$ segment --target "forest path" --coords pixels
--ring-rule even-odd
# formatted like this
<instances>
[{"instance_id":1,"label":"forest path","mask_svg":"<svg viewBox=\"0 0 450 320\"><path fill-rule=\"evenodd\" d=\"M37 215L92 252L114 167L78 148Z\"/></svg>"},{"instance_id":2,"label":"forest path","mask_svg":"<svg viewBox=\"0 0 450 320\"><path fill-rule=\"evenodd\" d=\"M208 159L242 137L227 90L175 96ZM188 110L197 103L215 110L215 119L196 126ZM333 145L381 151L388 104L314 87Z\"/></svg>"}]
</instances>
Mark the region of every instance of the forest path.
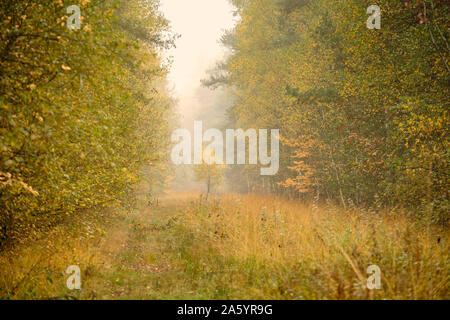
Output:
<instances>
[{"instance_id":1,"label":"forest path","mask_svg":"<svg viewBox=\"0 0 450 320\"><path fill-rule=\"evenodd\" d=\"M79 298L116 299L195 299L208 298L196 290L191 277L186 274L183 262L180 258L180 251L183 247L183 235L177 233L172 230L177 215L188 207L188 202L167 198L155 205L133 211L125 216L120 223L115 226L101 242L100 251L109 262L104 270L93 276L86 279L83 289L85 293Z\"/></svg>"},{"instance_id":2,"label":"forest path","mask_svg":"<svg viewBox=\"0 0 450 320\"><path fill-rule=\"evenodd\" d=\"M47 237L19 246L7 254L0 255L0 298L11 299L245 299L448 299L448 274L441 270L448 270L450 236L435 227L427 237L421 225L411 227L407 216L378 213L376 217L376 228L367 211L355 208L351 210L332 206L318 206L269 195L247 194L227 194L206 198L195 192L172 192L156 203L144 203L137 209L118 208L115 213L107 210L92 210L90 216L69 217L66 223L56 228ZM383 271L381 290L366 289L366 268L375 263ZM78 266L81 274L81 290L71 289L67 272L68 266Z\"/></svg>"},{"instance_id":3,"label":"forest path","mask_svg":"<svg viewBox=\"0 0 450 320\"><path fill-rule=\"evenodd\" d=\"M186 262L183 258L183 251L190 238L185 232L176 227L175 220L188 208L190 203L198 198L198 194L181 195L174 193L157 203L141 205L139 209L91 210L84 215L68 217L66 222L59 225L49 232L42 232L37 239L19 244L11 250L0 253L0 299L172 299L201 299L209 297L196 289L195 278L187 271ZM79 267L81 290L69 288L68 281L76 275L67 271L69 266Z\"/></svg>"}]
</instances>

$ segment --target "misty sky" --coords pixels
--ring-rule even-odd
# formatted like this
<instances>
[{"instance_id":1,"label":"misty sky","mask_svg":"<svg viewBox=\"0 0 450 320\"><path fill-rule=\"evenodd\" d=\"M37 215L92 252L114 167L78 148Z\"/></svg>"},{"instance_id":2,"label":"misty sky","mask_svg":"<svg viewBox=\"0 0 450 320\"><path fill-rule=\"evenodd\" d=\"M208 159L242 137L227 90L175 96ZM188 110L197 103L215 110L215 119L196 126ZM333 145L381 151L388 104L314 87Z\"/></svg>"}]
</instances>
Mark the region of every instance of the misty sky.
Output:
<instances>
[{"instance_id":1,"label":"misty sky","mask_svg":"<svg viewBox=\"0 0 450 320\"><path fill-rule=\"evenodd\" d=\"M174 92L179 101L178 108L183 117L183 124L188 125L201 107L195 97L200 85L200 80L206 77L205 71L214 66L216 62L223 57L225 50L218 42L224 30L232 28L234 20L232 13L232 7L227 0L161 0L161 10L170 22L174 32L182 36L177 41L175 49L170 50L169 54L174 60L169 77L169 81L174 88Z\"/></svg>"}]
</instances>

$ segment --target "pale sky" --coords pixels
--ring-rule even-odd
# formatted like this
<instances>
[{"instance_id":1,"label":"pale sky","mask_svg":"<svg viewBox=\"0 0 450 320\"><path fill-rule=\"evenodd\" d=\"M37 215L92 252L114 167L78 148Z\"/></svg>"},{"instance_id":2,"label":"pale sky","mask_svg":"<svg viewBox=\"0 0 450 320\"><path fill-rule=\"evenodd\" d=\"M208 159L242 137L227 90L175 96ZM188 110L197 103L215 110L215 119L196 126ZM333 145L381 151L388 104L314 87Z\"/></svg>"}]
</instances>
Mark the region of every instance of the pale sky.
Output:
<instances>
[{"instance_id":1,"label":"pale sky","mask_svg":"<svg viewBox=\"0 0 450 320\"><path fill-rule=\"evenodd\" d=\"M216 62L223 57L225 50L218 42L224 31L224 30L233 28L234 18L232 14L232 7L227 0L161 0L161 10L166 18L170 21L173 31L181 36L176 43L176 48L169 51L168 55L173 56L174 61L169 76L169 80L175 92L175 96L179 99L179 103L178 107L180 112L185 118L189 118L189 114L199 109L194 98L194 94L201 84L200 80L206 77L205 71L214 66Z\"/></svg>"}]
</instances>

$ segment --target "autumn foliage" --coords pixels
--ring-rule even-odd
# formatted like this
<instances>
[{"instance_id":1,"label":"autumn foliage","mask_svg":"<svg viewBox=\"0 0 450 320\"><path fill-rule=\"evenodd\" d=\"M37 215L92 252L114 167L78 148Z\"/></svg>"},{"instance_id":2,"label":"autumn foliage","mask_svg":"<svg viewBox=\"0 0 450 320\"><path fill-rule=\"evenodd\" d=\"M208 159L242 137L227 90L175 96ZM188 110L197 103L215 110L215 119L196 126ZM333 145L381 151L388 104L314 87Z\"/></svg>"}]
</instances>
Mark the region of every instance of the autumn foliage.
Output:
<instances>
[{"instance_id":1,"label":"autumn foliage","mask_svg":"<svg viewBox=\"0 0 450 320\"><path fill-rule=\"evenodd\" d=\"M0 244L4 244L19 234L52 224L56 220L85 208L117 206L124 199L131 200L130 193L136 183L142 166L159 167L167 146L168 121L172 103L165 92L166 67L160 56L161 49L171 45L172 40L168 35L168 24L159 13L156 2L83 0L76 4L81 8L81 28L73 31L67 27L68 14L66 10L74 1L48 0L12 1L0 2Z\"/></svg>"},{"instance_id":2,"label":"autumn foliage","mask_svg":"<svg viewBox=\"0 0 450 320\"><path fill-rule=\"evenodd\" d=\"M279 128L285 143L280 153L280 173L269 181L270 188L264 189L297 197L317 196L338 201L344 206L351 202L364 206L404 206L436 222L446 224L449 210L449 148L448 129L449 85L448 3L444 1L406 1L390 0L379 3L381 10L381 29L368 30L366 22L369 17L366 10L374 1L348 0L329 1L325 0L233 0L237 14L240 18L235 28L224 35L222 41L231 51L230 56L221 63L205 84L213 87L223 85L229 90L234 102L230 118L236 127ZM260 186L266 179L244 168L243 172L254 186Z\"/></svg>"}]
</instances>

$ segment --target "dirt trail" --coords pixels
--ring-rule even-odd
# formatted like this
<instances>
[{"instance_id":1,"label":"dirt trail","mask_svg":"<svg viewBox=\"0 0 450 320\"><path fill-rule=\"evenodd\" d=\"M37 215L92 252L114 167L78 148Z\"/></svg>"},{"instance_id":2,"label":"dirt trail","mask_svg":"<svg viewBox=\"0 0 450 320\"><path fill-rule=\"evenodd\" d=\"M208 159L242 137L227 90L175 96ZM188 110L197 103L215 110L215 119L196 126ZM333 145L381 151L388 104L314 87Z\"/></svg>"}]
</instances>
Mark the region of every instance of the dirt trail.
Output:
<instances>
[{"instance_id":1,"label":"dirt trail","mask_svg":"<svg viewBox=\"0 0 450 320\"><path fill-rule=\"evenodd\" d=\"M448 278L442 270L448 270L448 237L440 233L439 244L422 236L418 225L412 233L406 217L380 216L376 230L364 211L348 212L338 208L313 208L297 202L275 197L256 195L225 195L205 201L199 194L178 192L135 210L118 209L117 214L109 214L100 219L101 212L93 212L93 223L83 220L79 224L69 223L56 231L54 237L26 245L7 256L0 256L0 297L7 299L258 299L379 299L429 298L439 299L448 297ZM363 282L365 267L372 264L379 251L385 253L376 260L383 271L383 288L375 292L354 283ZM81 290L68 290L66 268L71 265L78 265L81 271ZM52 258L42 260L43 253ZM342 235L346 235L345 241L341 241Z\"/></svg>"},{"instance_id":2,"label":"dirt trail","mask_svg":"<svg viewBox=\"0 0 450 320\"><path fill-rule=\"evenodd\" d=\"M132 211L125 216L112 228L101 242L99 250L104 259L104 268L86 279L84 283L85 294L98 299L155 299L194 298L191 285L183 275L180 265L176 266L177 252L180 246L175 235L171 230L175 218L180 211L184 210L191 199L187 197L183 199L167 197L161 200L155 205Z\"/></svg>"}]
</instances>

